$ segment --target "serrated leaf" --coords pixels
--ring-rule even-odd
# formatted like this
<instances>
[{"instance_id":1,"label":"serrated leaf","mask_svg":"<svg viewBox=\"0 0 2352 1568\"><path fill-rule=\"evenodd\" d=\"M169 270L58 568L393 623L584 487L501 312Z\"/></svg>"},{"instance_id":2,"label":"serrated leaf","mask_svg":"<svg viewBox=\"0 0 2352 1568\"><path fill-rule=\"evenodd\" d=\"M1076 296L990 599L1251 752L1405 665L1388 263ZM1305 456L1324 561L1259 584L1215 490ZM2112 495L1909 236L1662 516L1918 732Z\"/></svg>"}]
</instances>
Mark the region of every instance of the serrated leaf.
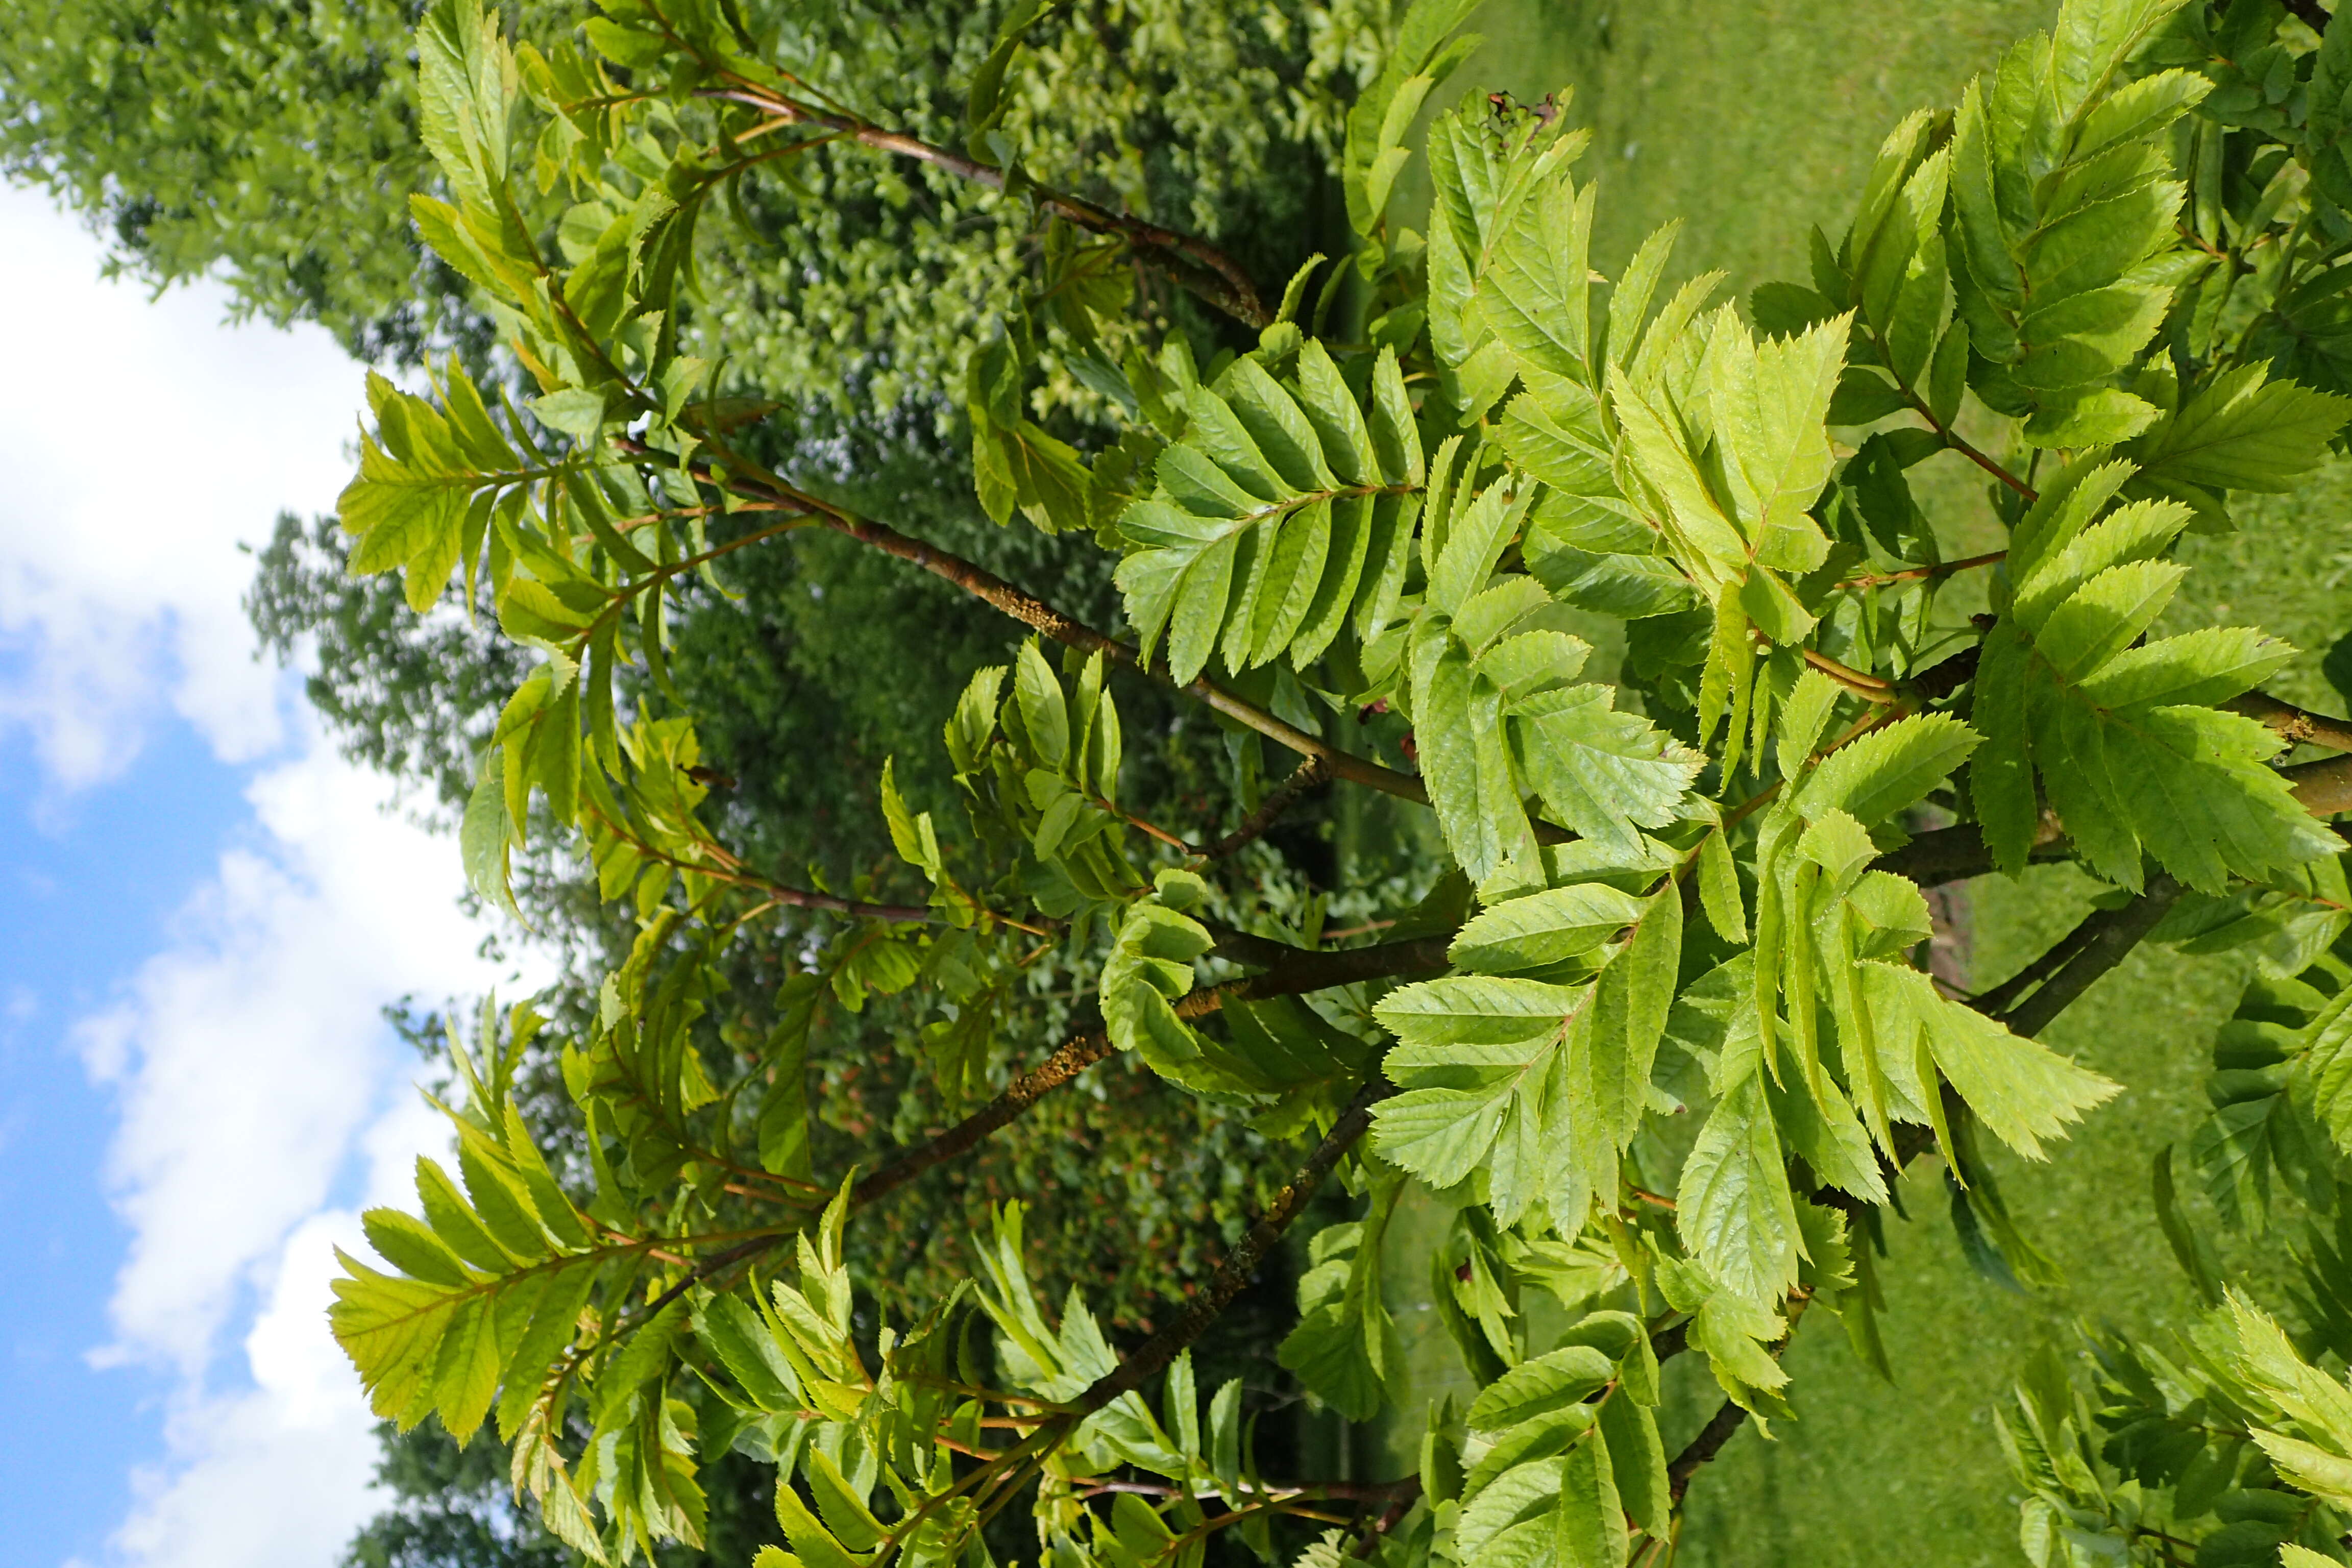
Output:
<instances>
[{"instance_id":1,"label":"serrated leaf","mask_svg":"<svg viewBox=\"0 0 2352 1568\"><path fill-rule=\"evenodd\" d=\"M2143 474L2158 482L2273 493L2287 491L2323 458L2329 440L2352 416L2352 400L2307 388L2288 381L2267 381L2267 361L2225 370L2176 415L2168 416L2148 432L2134 450Z\"/></svg>"},{"instance_id":2,"label":"serrated leaf","mask_svg":"<svg viewBox=\"0 0 2352 1568\"><path fill-rule=\"evenodd\" d=\"M1717 1100L1685 1162L1677 1195L1676 1227L1692 1254L1728 1290L1747 1301L1776 1300L1797 1279L1799 1234L1780 1144L1759 1073L1752 1071Z\"/></svg>"},{"instance_id":3,"label":"serrated leaf","mask_svg":"<svg viewBox=\"0 0 2352 1568\"><path fill-rule=\"evenodd\" d=\"M2010 1031L1999 1022L1939 994L1928 975L1899 965L1871 963L1874 995L1899 994L1909 1014L1924 1028L1927 1047L1937 1068L1988 1129L2026 1159L2042 1159L2043 1141L2060 1138L2083 1113L2119 1093L2121 1086Z\"/></svg>"},{"instance_id":4,"label":"serrated leaf","mask_svg":"<svg viewBox=\"0 0 2352 1568\"><path fill-rule=\"evenodd\" d=\"M1981 737L1967 725L1947 715L1912 715L1867 734L1840 749L1814 770L1802 793L1807 813L1831 809L1843 810L1865 826L1875 825L1921 799L1945 781L1979 744Z\"/></svg>"},{"instance_id":5,"label":"serrated leaf","mask_svg":"<svg viewBox=\"0 0 2352 1568\"><path fill-rule=\"evenodd\" d=\"M1600 947L1641 918L1644 901L1602 883L1584 883L1543 891L1495 905L1475 917L1455 933L1448 956L1459 966L1495 974L1539 968Z\"/></svg>"},{"instance_id":6,"label":"serrated leaf","mask_svg":"<svg viewBox=\"0 0 2352 1568\"><path fill-rule=\"evenodd\" d=\"M1465 1419L1473 1431L1499 1432L1583 1399L1611 1383L1616 1372L1612 1361L1598 1350L1581 1344L1567 1346L1519 1364L1484 1390L1469 1407Z\"/></svg>"}]
</instances>

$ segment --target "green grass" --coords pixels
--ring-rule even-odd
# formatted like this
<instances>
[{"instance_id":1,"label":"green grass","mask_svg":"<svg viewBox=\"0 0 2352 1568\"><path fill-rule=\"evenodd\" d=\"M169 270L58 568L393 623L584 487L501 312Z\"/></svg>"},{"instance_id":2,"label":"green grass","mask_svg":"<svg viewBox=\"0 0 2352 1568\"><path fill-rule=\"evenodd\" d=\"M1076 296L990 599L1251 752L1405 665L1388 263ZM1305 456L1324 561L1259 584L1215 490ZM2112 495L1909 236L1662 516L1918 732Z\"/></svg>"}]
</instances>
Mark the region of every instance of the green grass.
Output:
<instances>
[{"instance_id":1,"label":"green grass","mask_svg":"<svg viewBox=\"0 0 2352 1568\"><path fill-rule=\"evenodd\" d=\"M2064 1264L2066 1287L2031 1294L2006 1292L1970 1271L1954 1242L1939 1164L1924 1161L1902 1190L1911 1221L1888 1226L1886 1340L1898 1376L1890 1387L1855 1360L1834 1321L1807 1321L1788 1355L1800 1419L1737 1436L1695 1487L1680 1562L1688 1567L2018 1564L2015 1499L1996 1441L1992 1410L2027 1355L2045 1342L2073 1349L2081 1321L2156 1331L2183 1321L2190 1297L2153 1223L2147 1177L2154 1151L2189 1134L2205 1110L2200 1086L2213 1030L2234 1005L2243 964L2142 951L2053 1026L2049 1038L2126 1087L2045 1165L1998 1164L2003 1190L2029 1232ZM1459 79L1471 89L1532 97L1572 86L1571 117L1595 131L1585 170L1601 183L1594 264L1610 272L1657 223L1682 216L1681 270L1722 268L1739 294L1771 277L1802 277L1809 226L1841 231L1877 142L1906 111L1950 102L1969 76L2054 13L2054 4L2017 0L1638 0L1612 5L1492 0L1477 25L1491 41ZM2244 504L2240 534L2189 542L2192 571L2176 626L2251 620L2294 641L2305 655L2272 689L2340 711L2317 673L2318 658L2352 623L2344 581L2352 570L2352 467L2336 465L2295 495ZM1974 886L1974 980L1998 982L2073 924L2088 907L2086 879L2056 867L2015 884L1990 878ZM1443 1218L1426 1204L1401 1218L1390 1287L1410 1352L1408 1411L1465 1382L1425 1302L1425 1246ZM1975 472L1947 457L1917 472L1922 497L1960 550L1994 531ZM1674 1366L1670 1447L1703 1422L1719 1397L1694 1357ZM1374 1461L1392 1473L1410 1465L1418 1428L1374 1434ZM2279 1268L2277 1250L2238 1245L2231 1263L2260 1277Z\"/></svg>"}]
</instances>

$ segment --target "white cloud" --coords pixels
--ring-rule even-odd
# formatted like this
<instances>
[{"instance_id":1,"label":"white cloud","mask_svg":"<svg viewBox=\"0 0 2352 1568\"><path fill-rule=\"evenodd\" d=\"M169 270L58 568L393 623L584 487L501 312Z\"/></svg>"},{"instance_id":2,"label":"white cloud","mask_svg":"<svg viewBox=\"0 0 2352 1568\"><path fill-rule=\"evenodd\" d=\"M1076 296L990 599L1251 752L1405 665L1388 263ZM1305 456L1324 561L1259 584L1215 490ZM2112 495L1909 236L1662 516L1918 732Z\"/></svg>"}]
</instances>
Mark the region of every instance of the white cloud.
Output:
<instances>
[{"instance_id":1,"label":"white cloud","mask_svg":"<svg viewBox=\"0 0 2352 1568\"><path fill-rule=\"evenodd\" d=\"M318 751L262 775L248 793L268 847L231 848L215 879L179 917L172 946L142 965L121 1005L81 1025L85 1058L94 1075L117 1088L122 1114L109 1173L133 1238L111 1302L116 1354L167 1362L185 1376L197 1377L253 1274L298 1223L320 1208L401 1064L380 1020L381 1006L412 992L428 1004L482 989L497 977L473 956L478 935L457 910L461 880L453 847L383 811L385 783Z\"/></svg>"},{"instance_id":2,"label":"white cloud","mask_svg":"<svg viewBox=\"0 0 2352 1568\"><path fill-rule=\"evenodd\" d=\"M119 774L155 721L173 714L192 723L224 761L257 759L283 740L276 673L255 662L239 601L253 565L234 545L266 542L278 510L327 511L346 479L364 374L321 330L224 329L227 296L215 286L177 289L152 301L136 283L99 281L97 244L37 195L0 184L0 293L19 303L8 319L10 375L0 379L0 449L9 478L0 502L0 646L18 653L25 668L0 691L0 727L27 730L47 776L68 789Z\"/></svg>"},{"instance_id":3,"label":"white cloud","mask_svg":"<svg viewBox=\"0 0 2352 1568\"><path fill-rule=\"evenodd\" d=\"M358 1525L375 1511L373 1423L351 1367L327 1331L334 1245L365 1256L356 1208L412 1202L414 1156L446 1148L448 1127L413 1090L415 1067L377 1016L385 1002L478 994L505 978L475 955L478 932L458 914L455 847L384 809L388 785L312 744L305 756L260 774L248 790L261 842L224 852L216 876L180 913L168 947L142 964L120 1005L80 1026L90 1070L117 1091L122 1111L108 1173L132 1237L110 1308L112 1340L93 1361L161 1365L175 1375L163 1419L163 1460L133 1474L131 1514L112 1535L110 1557L125 1568L330 1568ZM249 1312L241 1366L222 1367L218 1352ZM331 1206L358 1162L355 1205Z\"/></svg>"},{"instance_id":4,"label":"white cloud","mask_svg":"<svg viewBox=\"0 0 2352 1568\"><path fill-rule=\"evenodd\" d=\"M176 1401L164 1426L170 1462L133 1476L133 1515L114 1536L114 1549L130 1563L184 1564L328 1564L374 1509L365 1485L377 1454L365 1403L325 1324L334 1245L352 1248L359 1228L355 1215L339 1213L312 1215L288 1238L278 1261L276 1285L245 1342L255 1384L249 1391Z\"/></svg>"},{"instance_id":5,"label":"white cloud","mask_svg":"<svg viewBox=\"0 0 2352 1568\"><path fill-rule=\"evenodd\" d=\"M0 496L0 745L28 739L45 790L59 800L123 775L162 726L189 724L220 761L246 766L251 817L220 850L213 877L178 913L159 952L125 952L114 1002L72 1026L88 1068L120 1107L106 1176L131 1239L115 1271L107 1336L90 1360L162 1368L172 1390L159 1413L162 1460L133 1477L133 1504L106 1554L125 1568L327 1568L375 1503L368 1489L376 1449L356 1379L325 1329L333 1244L359 1245L348 1189L357 1173L367 1203L408 1201L410 1160L445 1136L409 1084L416 1066L380 1019L386 1002L477 994L496 981L456 904L461 883L455 847L385 810L390 785L337 758L300 714L283 675L256 661L240 603L254 564L236 546L267 539L278 510L327 510L345 478L363 375L322 332L225 327L224 294L200 286L150 301L135 285L100 283L97 245L39 197L0 187L0 292L28 306L10 315L10 376L0 380L0 450L10 481ZM31 1005L26 990L5 1002L11 1017Z\"/></svg>"}]
</instances>

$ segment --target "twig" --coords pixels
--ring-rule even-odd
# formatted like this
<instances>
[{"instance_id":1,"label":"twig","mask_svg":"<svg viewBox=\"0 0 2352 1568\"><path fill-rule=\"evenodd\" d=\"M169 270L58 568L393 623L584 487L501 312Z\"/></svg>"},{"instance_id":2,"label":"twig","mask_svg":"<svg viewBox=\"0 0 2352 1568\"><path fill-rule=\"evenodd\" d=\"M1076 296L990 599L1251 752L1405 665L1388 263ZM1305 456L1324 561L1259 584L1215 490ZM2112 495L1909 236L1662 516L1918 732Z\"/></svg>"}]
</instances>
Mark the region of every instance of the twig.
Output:
<instances>
[{"instance_id":1,"label":"twig","mask_svg":"<svg viewBox=\"0 0 2352 1568\"><path fill-rule=\"evenodd\" d=\"M1958 560L1885 574L1866 574L1839 582L1835 586L1842 590L1876 587L1904 582L1930 579L2004 561L2008 552L2004 550Z\"/></svg>"},{"instance_id":2,"label":"twig","mask_svg":"<svg viewBox=\"0 0 2352 1568\"><path fill-rule=\"evenodd\" d=\"M1361 1088L1307 1159L1220 1267L1216 1274L1178 1318L1089 1388L1077 1403L1081 1410L1097 1411L1156 1375L1218 1317L1249 1281L1264 1258L1322 1184L1331 1169L1369 1127L1374 1106L1396 1091L1384 1079L1375 1078Z\"/></svg>"},{"instance_id":3,"label":"twig","mask_svg":"<svg viewBox=\"0 0 2352 1568\"><path fill-rule=\"evenodd\" d=\"M2352 752L2352 722L2311 712L2258 691L2247 693L2222 705L2224 710L2259 721L2291 744L2309 743L2339 752Z\"/></svg>"},{"instance_id":4,"label":"twig","mask_svg":"<svg viewBox=\"0 0 2352 1568\"><path fill-rule=\"evenodd\" d=\"M1745 1422L1749 1412L1727 1398L1696 1436L1671 1462L1667 1471L1670 1503L1677 1511L1696 1471L1714 1458ZM1798 1322L1812 1298L1808 1294L1793 1297L1787 1320L1789 1331L1770 1348L1769 1352L1776 1361L1786 1350Z\"/></svg>"},{"instance_id":5,"label":"twig","mask_svg":"<svg viewBox=\"0 0 2352 1568\"><path fill-rule=\"evenodd\" d=\"M2115 968L2152 931L2185 889L2170 877L2159 872L2148 879L2144 891L2123 908L2108 912L2063 968L2021 1003L2000 1016L2002 1021L2014 1034L2034 1037L2097 980Z\"/></svg>"},{"instance_id":6,"label":"twig","mask_svg":"<svg viewBox=\"0 0 2352 1568\"><path fill-rule=\"evenodd\" d=\"M1299 797L1332 776L1328 758L1311 754L1250 814L1234 832L1194 852L1202 858L1213 860L1228 857L1266 832Z\"/></svg>"},{"instance_id":7,"label":"twig","mask_svg":"<svg viewBox=\"0 0 2352 1568\"><path fill-rule=\"evenodd\" d=\"M970 561L797 490L778 477L712 442L729 476L721 482L703 465L694 470L699 481L797 505L824 526L919 567L964 590L1045 637L1087 653L1100 652L1109 662L1158 678L1229 718L1306 757L1322 757L1336 777L1426 805L1429 796L1421 780L1341 751L1199 677L1178 687L1162 662L1145 671L1133 649L1056 609ZM639 441L625 437L614 440L619 449L639 457L661 455Z\"/></svg>"},{"instance_id":8,"label":"twig","mask_svg":"<svg viewBox=\"0 0 2352 1568\"><path fill-rule=\"evenodd\" d=\"M590 805L583 809L643 857L678 870L757 889L773 903L895 923L935 923L940 918L936 910L922 907L885 905L854 900L784 884L746 868L739 859L713 842L703 847L727 862L719 866L698 864L657 849Z\"/></svg>"},{"instance_id":9,"label":"twig","mask_svg":"<svg viewBox=\"0 0 2352 1568\"><path fill-rule=\"evenodd\" d=\"M1045 209L1088 231L1124 238L1142 260L1254 331L1273 321L1249 276L1223 250L1198 237L1107 209L1085 198L1024 182L1023 189ZM700 90L698 97L743 104L782 121L819 125L870 149L923 163L988 188L1003 190L1005 171L901 132L888 131L855 117L798 101L733 73L724 73L732 87Z\"/></svg>"},{"instance_id":10,"label":"twig","mask_svg":"<svg viewBox=\"0 0 2352 1568\"><path fill-rule=\"evenodd\" d=\"M1892 684L1881 679L1855 669L1813 649L1803 649L1804 662L1845 686L1865 701L1881 704L1897 701L1897 695Z\"/></svg>"}]
</instances>

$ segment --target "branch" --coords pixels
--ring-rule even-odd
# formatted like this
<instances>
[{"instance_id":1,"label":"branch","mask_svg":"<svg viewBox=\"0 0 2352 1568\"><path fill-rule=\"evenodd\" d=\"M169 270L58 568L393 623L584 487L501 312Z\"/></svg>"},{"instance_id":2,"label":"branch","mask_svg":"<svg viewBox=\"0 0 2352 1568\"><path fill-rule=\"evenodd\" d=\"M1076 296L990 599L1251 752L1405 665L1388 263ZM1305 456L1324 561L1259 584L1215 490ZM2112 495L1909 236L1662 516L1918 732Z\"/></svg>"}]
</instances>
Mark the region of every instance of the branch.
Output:
<instances>
[{"instance_id":1,"label":"branch","mask_svg":"<svg viewBox=\"0 0 2352 1568\"><path fill-rule=\"evenodd\" d=\"M1968 999L1968 1005L1974 1009L1997 1017L2034 987L2047 980L2084 949L2113 911L2095 910L2067 934L2005 982Z\"/></svg>"},{"instance_id":2,"label":"branch","mask_svg":"<svg viewBox=\"0 0 2352 1568\"><path fill-rule=\"evenodd\" d=\"M1907 877L1924 889L1991 873L1996 868L1978 824L1959 824L1920 834L1908 844L1878 857L1872 868ZM2072 858L2072 847L2054 818L2045 814L2040 822L2029 858L2036 863L2063 860Z\"/></svg>"},{"instance_id":3,"label":"branch","mask_svg":"<svg viewBox=\"0 0 2352 1568\"><path fill-rule=\"evenodd\" d=\"M2066 965L2026 1000L2000 1016L2012 1032L2030 1038L2035 1036L2096 981L2114 969L2153 930L2185 889L2170 877L2159 872L2148 879L2145 891L2122 908L2093 917L2097 925Z\"/></svg>"},{"instance_id":4,"label":"branch","mask_svg":"<svg viewBox=\"0 0 2352 1568\"><path fill-rule=\"evenodd\" d=\"M1049 638L1163 681L1233 720L1307 758L1321 758L1334 776L1426 805L1429 796L1421 780L1343 752L1211 683L1204 676L1177 687L1161 662L1145 670L1133 649L1017 588L975 563L851 513L795 489L778 477L714 442L709 445L730 471L723 483L701 465L693 469L697 480L793 506L836 531L927 570ZM630 437L615 437L616 447L635 456L666 456Z\"/></svg>"},{"instance_id":5,"label":"branch","mask_svg":"<svg viewBox=\"0 0 2352 1568\"><path fill-rule=\"evenodd\" d=\"M1748 1418L1748 1410L1727 1398L1702 1429L1671 1462L1667 1469L1670 1504L1679 1507L1697 1469L1713 1460Z\"/></svg>"},{"instance_id":6,"label":"branch","mask_svg":"<svg viewBox=\"0 0 2352 1568\"><path fill-rule=\"evenodd\" d=\"M2282 775L2291 783L2294 798L2315 816L2330 816L2352 810L2352 754L2323 759L2282 770Z\"/></svg>"},{"instance_id":7,"label":"branch","mask_svg":"<svg viewBox=\"0 0 2352 1568\"><path fill-rule=\"evenodd\" d=\"M1013 1121L1046 1093L1072 1080L1089 1067L1115 1052L1106 1029L1074 1036L1045 1061L1018 1078L987 1105L927 1143L861 1180L853 1190L853 1203L861 1205L887 1194L929 1170L966 1153L989 1134ZM1448 938L1439 937L1328 952L1282 948L1295 957L1266 973L1191 993L1172 1005L1178 1017L1190 1021L1219 1011L1227 1000L1255 1000L1328 989L1364 979L1445 969Z\"/></svg>"},{"instance_id":8,"label":"branch","mask_svg":"<svg viewBox=\"0 0 2352 1568\"><path fill-rule=\"evenodd\" d=\"M1696 1436L1671 1462L1667 1471L1671 1508L1678 1510L1696 1470L1715 1458L1747 1419L1748 1411L1727 1398ZM1775 1361L1786 1351L1797 1324L1811 1299L1810 1294L1792 1299L1788 1319L1789 1331L1769 1350Z\"/></svg>"},{"instance_id":9,"label":"branch","mask_svg":"<svg viewBox=\"0 0 2352 1568\"><path fill-rule=\"evenodd\" d=\"M1020 189L1045 209L1088 231L1123 238L1142 260L1252 330L1261 330L1273 321L1248 275L1223 250L1198 237L1108 209L1084 198L1035 184L1024 178ZM1002 192L1007 185L1006 171L919 139L882 128L848 114L816 108L728 72L732 88L702 89L697 96L746 105L784 122L817 125L873 150L926 163L962 179Z\"/></svg>"},{"instance_id":10,"label":"branch","mask_svg":"<svg viewBox=\"0 0 2352 1568\"><path fill-rule=\"evenodd\" d=\"M1226 858L1265 833L1299 797L1332 776L1330 763L1325 756L1310 755L1250 814L1234 832L1194 852L1202 858L1213 860Z\"/></svg>"},{"instance_id":11,"label":"branch","mask_svg":"<svg viewBox=\"0 0 2352 1568\"><path fill-rule=\"evenodd\" d=\"M2352 752L2352 722L2311 712L2260 692L2250 692L2221 705L2227 710L2258 720L2291 744L2309 743L2339 752Z\"/></svg>"},{"instance_id":12,"label":"branch","mask_svg":"<svg viewBox=\"0 0 2352 1568\"><path fill-rule=\"evenodd\" d=\"M1077 1403L1078 1409L1093 1413L1135 1389L1162 1370L1222 1313L1255 1274L1260 1263L1321 1185L1330 1170L1369 1127L1374 1105L1397 1091L1383 1079L1376 1078L1360 1089L1302 1166L1227 1258L1207 1287L1194 1298L1181 1316L1089 1388Z\"/></svg>"}]
</instances>

